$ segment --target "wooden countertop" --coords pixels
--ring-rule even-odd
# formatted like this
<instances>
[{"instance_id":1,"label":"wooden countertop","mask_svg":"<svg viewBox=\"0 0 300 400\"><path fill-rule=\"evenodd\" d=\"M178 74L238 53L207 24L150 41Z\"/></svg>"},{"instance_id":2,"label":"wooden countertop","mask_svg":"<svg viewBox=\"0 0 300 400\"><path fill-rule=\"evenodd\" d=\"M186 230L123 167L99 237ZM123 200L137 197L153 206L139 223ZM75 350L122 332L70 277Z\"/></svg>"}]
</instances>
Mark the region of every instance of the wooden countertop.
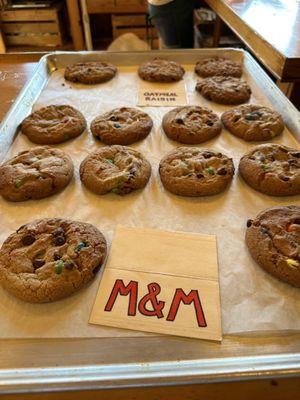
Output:
<instances>
[{"instance_id":1,"label":"wooden countertop","mask_svg":"<svg viewBox=\"0 0 300 400\"><path fill-rule=\"evenodd\" d=\"M1 86L0 95L0 123L4 117L24 85L32 75L37 65L37 63L44 53L35 53L15 54L12 53L8 54L0 54L0 88Z\"/></svg>"},{"instance_id":2,"label":"wooden countertop","mask_svg":"<svg viewBox=\"0 0 300 400\"><path fill-rule=\"evenodd\" d=\"M209 5L220 17L240 38L249 48L278 79L291 81L296 80L300 80L300 0L205 0Z\"/></svg>"}]
</instances>

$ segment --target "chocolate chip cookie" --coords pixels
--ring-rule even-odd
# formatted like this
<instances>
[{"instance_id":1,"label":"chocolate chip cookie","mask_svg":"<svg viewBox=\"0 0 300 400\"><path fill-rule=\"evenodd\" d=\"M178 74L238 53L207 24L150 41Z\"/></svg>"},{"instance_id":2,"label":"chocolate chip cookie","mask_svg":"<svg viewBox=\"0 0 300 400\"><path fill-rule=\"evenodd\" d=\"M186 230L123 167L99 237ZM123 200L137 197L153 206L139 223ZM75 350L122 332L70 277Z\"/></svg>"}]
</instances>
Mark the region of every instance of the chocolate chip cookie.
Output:
<instances>
[{"instance_id":1,"label":"chocolate chip cookie","mask_svg":"<svg viewBox=\"0 0 300 400\"><path fill-rule=\"evenodd\" d=\"M117 72L117 68L113 65L109 63L105 62L86 62L84 63L77 63L66 67L64 75L65 79L72 82L76 82L86 84L93 84L102 83L111 80L115 76Z\"/></svg>"},{"instance_id":2,"label":"chocolate chip cookie","mask_svg":"<svg viewBox=\"0 0 300 400\"><path fill-rule=\"evenodd\" d=\"M198 144L211 139L220 133L222 129L220 121L217 115L210 110L206 108L198 106L186 106L173 109L163 116L162 124L164 131L169 138L178 142L188 144Z\"/></svg>"},{"instance_id":3,"label":"chocolate chip cookie","mask_svg":"<svg viewBox=\"0 0 300 400\"><path fill-rule=\"evenodd\" d=\"M234 166L231 159L219 152L208 149L193 147L178 147L165 156L161 161L159 167L159 172L162 183L166 189L175 194L185 196L200 196L213 195L222 192L230 183L234 174Z\"/></svg>"},{"instance_id":4,"label":"chocolate chip cookie","mask_svg":"<svg viewBox=\"0 0 300 400\"><path fill-rule=\"evenodd\" d=\"M269 195L278 196L287 196L300 194L300 152L299 150L276 144L263 144L253 148L241 158L239 165L239 172L248 185L256 190Z\"/></svg>"},{"instance_id":5,"label":"chocolate chip cookie","mask_svg":"<svg viewBox=\"0 0 300 400\"><path fill-rule=\"evenodd\" d=\"M216 57L214 58L210 58L202 60L196 63L195 71L198 75L202 77L221 76L230 76L240 78L242 75L242 64L238 62L232 61L224 58Z\"/></svg>"},{"instance_id":6,"label":"chocolate chip cookie","mask_svg":"<svg viewBox=\"0 0 300 400\"><path fill-rule=\"evenodd\" d=\"M249 100L251 94L251 90L248 84L244 80L232 77L216 76L205 78L196 83L196 89L201 95L207 99L217 103L224 104L238 104L243 103Z\"/></svg>"},{"instance_id":7,"label":"chocolate chip cookie","mask_svg":"<svg viewBox=\"0 0 300 400\"><path fill-rule=\"evenodd\" d=\"M94 136L105 144L110 145L116 144L123 145L128 145L145 138L150 132L153 126L153 122L149 115L135 108L125 107L121 107L108 112L95 118L92 122L90 128Z\"/></svg>"},{"instance_id":8,"label":"chocolate chip cookie","mask_svg":"<svg viewBox=\"0 0 300 400\"><path fill-rule=\"evenodd\" d=\"M61 150L44 146L21 152L16 156L0 165L0 194L6 199L12 201L22 201L32 199L39 199L50 196L58 192L67 186L72 178L73 174L73 163L69 156Z\"/></svg>"},{"instance_id":9,"label":"chocolate chip cookie","mask_svg":"<svg viewBox=\"0 0 300 400\"><path fill-rule=\"evenodd\" d=\"M292 206L272 207L263 211L253 220L247 220L246 243L251 254L255 261L266 271L277 278L296 287L300 287L300 207L291 205Z\"/></svg>"},{"instance_id":10,"label":"chocolate chip cookie","mask_svg":"<svg viewBox=\"0 0 300 400\"><path fill-rule=\"evenodd\" d=\"M21 125L21 131L33 142L39 144L57 144L78 136L86 129L86 122L84 116L79 111L72 107L67 105L50 105L34 112L24 119Z\"/></svg>"},{"instance_id":11,"label":"chocolate chip cookie","mask_svg":"<svg viewBox=\"0 0 300 400\"><path fill-rule=\"evenodd\" d=\"M94 278L103 263L106 253L106 242L102 233L91 224L64 219L48 218L34 221L22 226L5 240L0 251L0 284L11 293L22 300L34 303L40 303L54 301L68 296L77 291Z\"/></svg>"},{"instance_id":12,"label":"chocolate chip cookie","mask_svg":"<svg viewBox=\"0 0 300 400\"><path fill-rule=\"evenodd\" d=\"M283 132L284 124L281 115L267 107L253 104L246 104L225 112L223 113L221 118L224 125L232 134L247 141L260 141L269 140Z\"/></svg>"},{"instance_id":13,"label":"chocolate chip cookie","mask_svg":"<svg viewBox=\"0 0 300 400\"><path fill-rule=\"evenodd\" d=\"M120 195L125 195L135 190L145 187L151 175L151 167L149 163L140 152L125 146L113 145L115 146L105 146L86 157L82 162L80 166L80 176L81 180L85 186L96 194L103 195L110 192Z\"/></svg>"},{"instance_id":14,"label":"chocolate chip cookie","mask_svg":"<svg viewBox=\"0 0 300 400\"><path fill-rule=\"evenodd\" d=\"M176 62L159 58L154 58L153 60L147 61L140 65L138 72L139 76L144 80L152 82L171 82L178 81L182 79L185 72L184 68Z\"/></svg>"}]
</instances>

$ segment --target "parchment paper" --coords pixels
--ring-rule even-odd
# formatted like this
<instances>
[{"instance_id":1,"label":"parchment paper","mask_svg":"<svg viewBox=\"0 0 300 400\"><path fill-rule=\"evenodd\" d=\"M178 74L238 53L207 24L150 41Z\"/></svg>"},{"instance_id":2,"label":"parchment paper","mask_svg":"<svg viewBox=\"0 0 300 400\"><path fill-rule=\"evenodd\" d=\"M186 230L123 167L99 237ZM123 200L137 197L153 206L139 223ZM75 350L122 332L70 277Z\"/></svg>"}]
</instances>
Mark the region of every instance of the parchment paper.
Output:
<instances>
[{"instance_id":1,"label":"parchment paper","mask_svg":"<svg viewBox=\"0 0 300 400\"><path fill-rule=\"evenodd\" d=\"M146 139L131 146L142 152L152 165L152 175L149 183L145 189L123 197L112 194L98 196L90 192L81 185L78 173L79 165L85 156L103 145L87 131L76 139L58 146L71 156L75 165L75 177L70 185L60 194L42 200L12 203L0 199L1 242L21 225L36 218L53 217L67 217L92 223L102 231L110 244L116 224L209 234L217 234L221 292L223 334L254 331L300 330L300 290L278 281L260 269L251 258L244 243L245 222L267 207L276 205L299 204L300 196L280 198L266 196L251 189L236 174L228 190L216 196L199 198L186 198L173 195L164 190L158 176L158 163L163 156L179 144L166 138L160 126L162 117L170 108L144 108L154 121L154 128ZM100 279L100 274L92 284L71 297L51 304L34 305L21 302L0 288L0 338L100 337L143 336L148 334L87 324ZM136 106L138 78L136 74L137 67L120 67L118 76L104 85L86 86L64 82L62 69L54 72L48 84L35 105L35 109L52 104L70 104L82 111L89 123L96 116L117 106ZM214 148L232 157L237 168L240 157L253 145L246 143L223 130L220 136L204 144L203 147ZM230 108L204 100L194 89L197 78L191 65L183 65L187 72L184 78L187 88L189 103L207 106L219 114ZM15 156L19 151L35 146L24 135L19 134L7 157ZM253 93L251 102L268 104L263 94L245 70L245 77L252 87ZM298 147L295 138L285 129L284 134L272 142Z\"/></svg>"}]
</instances>

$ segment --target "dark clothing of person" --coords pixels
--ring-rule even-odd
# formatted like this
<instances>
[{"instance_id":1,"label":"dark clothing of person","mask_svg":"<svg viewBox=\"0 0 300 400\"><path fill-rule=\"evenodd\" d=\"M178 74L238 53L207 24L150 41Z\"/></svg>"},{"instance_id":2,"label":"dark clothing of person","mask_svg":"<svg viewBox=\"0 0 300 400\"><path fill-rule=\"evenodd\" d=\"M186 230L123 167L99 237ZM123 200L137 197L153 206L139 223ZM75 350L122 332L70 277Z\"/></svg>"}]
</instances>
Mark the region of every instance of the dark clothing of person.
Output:
<instances>
[{"instance_id":1,"label":"dark clothing of person","mask_svg":"<svg viewBox=\"0 0 300 400\"><path fill-rule=\"evenodd\" d=\"M149 16L151 21L157 29L163 41L164 47L171 48L193 48L194 39L193 18L194 0L174 0L169 3L163 5L157 6L148 3Z\"/></svg>"}]
</instances>

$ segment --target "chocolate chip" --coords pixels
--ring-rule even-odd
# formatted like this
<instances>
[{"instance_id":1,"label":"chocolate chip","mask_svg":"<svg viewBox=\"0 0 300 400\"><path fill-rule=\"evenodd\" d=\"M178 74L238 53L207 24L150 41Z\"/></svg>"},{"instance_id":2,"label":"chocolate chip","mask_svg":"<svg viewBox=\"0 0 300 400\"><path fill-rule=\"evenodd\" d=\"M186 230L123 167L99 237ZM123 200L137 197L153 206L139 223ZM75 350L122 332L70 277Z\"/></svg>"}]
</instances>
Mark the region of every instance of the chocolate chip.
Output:
<instances>
[{"instance_id":1,"label":"chocolate chip","mask_svg":"<svg viewBox=\"0 0 300 400\"><path fill-rule=\"evenodd\" d=\"M220 168L217 170L217 174L223 176L227 174L227 169L225 167L221 167L223 168Z\"/></svg>"},{"instance_id":2,"label":"chocolate chip","mask_svg":"<svg viewBox=\"0 0 300 400\"><path fill-rule=\"evenodd\" d=\"M214 153L210 152L203 152L202 154L205 159L211 158L213 155L214 157Z\"/></svg>"},{"instance_id":3,"label":"chocolate chip","mask_svg":"<svg viewBox=\"0 0 300 400\"><path fill-rule=\"evenodd\" d=\"M178 124L180 124L184 125L184 120L182 118L178 118L174 121Z\"/></svg>"},{"instance_id":4,"label":"chocolate chip","mask_svg":"<svg viewBox=\"0 0 300 400\"><path fill-rule=\"evenodd\" d=\"M288 151L285 147L281 146L280 145L280 150L285 153L288 153ZM299 154L300 154L300 153L299 152Z\"/></svg>"},{"instance_id":5,"label":"chocolate chip","mask_svg":"<svg viewBox=\"0 0 300 400\"><path fill-rule=\"evenodd\" d=\"M294 152L296 153L292 153L292 157L293 156L297 158L300 158L300 152Z\"/></svg>"},{"instance_id":6,"label":"chocolate chip","mask_svg":"<svg viewBox=\"0 0 300 400\"><path fill-rule=\"evenodd\" d=\"M67 261L64 263L64 267L69 270L72 270L75 266L74 262L72 261Z\"/></svg>"},{"instance_id":7,"label":"chocolate chip","mask_svg":"<svg viewBox=\"0 0 300 400\"><path fill-rule=\"evenodd\" d=\"M45 261L42 259L36 259L33 261L33 265L35 269L37 269L41 267L45 264Z\"/></svg>"},{"instance_id":8,"label":"chocolate chip","mask_svg":"<svg viewBox=\"0 0 300 400\"><path fill-rule=\"evenodd\" d=\"M28 224L23 224L25 225L20 226L16 232L18 233Z\"/></svg>"},{"instance_id":9,"label":"chocolate chip","mask_svg":"<svg viewBox=\"0 0 300 400\"><path fill-rule=\"evenodd\" d=\"M23 235L22 242L22 243L24 246L28 246L34 243L36 239L35 238L32 234L28 234L24 236Z\"/></svg>"},{"instance_id":10,"label":"chocolate chip","mask_svg":"<svg viewBox=\"0 0 300 400\"><path fill-rule=\"evenodd\" d=\"M202 179L200 178L204 178L204 175L201 173L197 173L197 178Z\"/></svg>"},{"instance_id":11,"label":"chocolate chip","mask_svg":"<svg viewBox=\"0 0 300 400\"><path fill-rule=\"evenodd\" d=\"M61 236L65 234L65 232L63 228L60 227L56 229L52 234L55 236Z\"/></svg>"},{"instance_id":12,"label":"chocolate chip","mask_svg":"<svg viewBox=\"0 0 300 400\"><path fill-rule=\"evenodd\" d=\"M208 120L207 122L206 120L206 125L211 126L215 125L214 124L214 122L210 120Z\"/></svg>"},{"instance_id":13,"label":"chocolate chip","mask_svg":"<svg viewBox=\"0 0 300 400\"><path fill-rule=\"evenodd\" d=\"M298 162L297 161L293 159L289 159L288 161L289 165L294 166L298 166Z\"/></svg>"},{"instance_id":14,"label":"chocolate chip","mask_svg":"<svg viewBox=\"0 0 300 400\"><path fill-rule=\"evenodd\" d=\"M281 175L279 175L279 178L284 181L288 181L291 179L287 176Z\"/></svg>"},{"instance_id":15,"label":"chocolate chip","mask_svg":"<svg viewBox=\"0 0 300 400\"><path fill-rule=\"evenodd\" d=\"M268 234L268 230L266 228L262 227L260 230L260 232L264 234Z\"/></svg>"},{"instance_id":16,"label":"chocolate chip","mask_svg":"<svg viewBox=\"0 0 300 400\"><path fill-rule=\"evenodd\" d=\"M247 221L247 226L248 228L252 226L252 224L253 220L249 219Z\"/></svg>"},{"instance_id":17,"label":"chocolate chip","mask_svg":"<svg viewBox=\"0 0 300 400\"><path fill-rule=\"evenodd\" d=\"M54 253L53 258L54 261L56 261L60 259L61 259L61 258L60 254L56 253Z\"/></svg>"},{"instance_id":18,"label":"chocolate chip","mask_svg":"<svg viewBox=\"0 0 300 400\"><path fill-rule=\"evenodd\" d=\"M296 218L293 223L299 225L300 225L300 218Z\"/></svg>"},{"instance_id":19,"label":"chocolate chip","mask_svg":"<svg viewBox=\"0 0 300 400\"><path fill-rule=\"evenodd\" d=\"M55 236L54 243L56 246L60 246L64 244L65 244L66 240L67 239L63 236L57 236L56 238Z\"/></svg>"},{"instance_id":20,"label":"chocolate chip","mask_svg":"<svg viewBox=\"0 0 300 400\"><path fill-rule=\"evenodd\" d=\"M245 115L245 119L250 121L255 120L262 116L263 115L259 112L255 111L249 114Z\"/></svg>"}]
</instances>

